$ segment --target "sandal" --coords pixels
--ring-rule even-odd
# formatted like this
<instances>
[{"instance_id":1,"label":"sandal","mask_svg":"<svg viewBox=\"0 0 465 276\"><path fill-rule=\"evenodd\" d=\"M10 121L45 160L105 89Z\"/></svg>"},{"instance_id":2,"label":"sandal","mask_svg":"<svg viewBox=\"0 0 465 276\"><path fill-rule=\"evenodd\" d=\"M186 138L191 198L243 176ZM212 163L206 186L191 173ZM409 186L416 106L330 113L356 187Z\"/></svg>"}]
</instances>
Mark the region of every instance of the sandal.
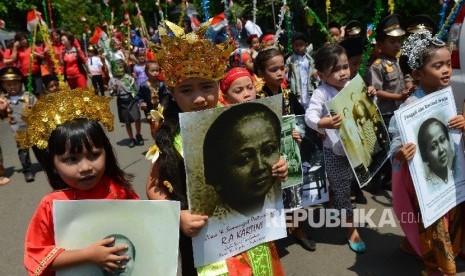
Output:
<instances>
[{"instance_id":1,"label":"sandal","mask_svg":"<svg viewBox=\"0 0 465 276\"><path fill-rule=\"evenodd\" d=\"M0 176L0 186L3 186L9 183L10 181L11 180L7 177Z\"/></svg>"}]
</instances>

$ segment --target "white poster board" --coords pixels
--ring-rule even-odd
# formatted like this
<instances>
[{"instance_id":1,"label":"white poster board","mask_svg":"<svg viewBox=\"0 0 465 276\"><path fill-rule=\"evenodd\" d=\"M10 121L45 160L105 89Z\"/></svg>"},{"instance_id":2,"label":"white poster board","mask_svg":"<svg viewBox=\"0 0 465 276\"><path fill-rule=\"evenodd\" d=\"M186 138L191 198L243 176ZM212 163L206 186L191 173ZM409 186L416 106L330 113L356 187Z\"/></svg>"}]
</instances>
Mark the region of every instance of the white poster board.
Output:
<instances>
[{"instance_id":1,"label":"white poster board","mask_svg":"<svg viewBox=\"0 0 465 276\"><path fill-rule=\"evenodd\" d=\"M462 132L458 130L452 130L447 127L448 121L457 115L454 98L451 88L449 87L424 97L419 100L396 111L395 115L403 144L410 142L416 144L416 152L413 158L409 163L409 168L414 185L425 228L429 226L452 208L465 200L465 163Z\"/></svg>"},{"instance_id":2,"label":"white poster board","mask_svg":"<svg viewBox=\"0 0 465 276\"><path fill-rule=\"evenodd\" d=\"M122 200L55 200L53 208L54 220L55 241L58 246L67 249L82 249L110 235L117 234L115 244L125 243L129 246L128 251L124 253L130 257L126 271L114 275L171 275L175 276L177 272L179 233L180 205L178 201ZM57 271L57 276L67 276L84 275L89 276L106 275L97 265L87 264Z\"/></svg>"}]
</instances>

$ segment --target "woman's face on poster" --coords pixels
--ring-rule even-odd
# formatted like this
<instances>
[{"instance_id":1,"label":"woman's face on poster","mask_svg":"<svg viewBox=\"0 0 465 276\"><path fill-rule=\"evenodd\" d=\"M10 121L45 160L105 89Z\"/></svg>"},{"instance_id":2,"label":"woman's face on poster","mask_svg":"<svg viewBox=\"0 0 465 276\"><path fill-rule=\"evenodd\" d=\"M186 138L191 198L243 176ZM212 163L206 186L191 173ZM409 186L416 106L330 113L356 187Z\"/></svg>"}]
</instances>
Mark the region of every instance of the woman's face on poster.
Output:
<instances>
[{"instance_id":1,"label":"woman's face on poster","mask_svg":"<svg viewBox=\"0 0 465 276\"><path fill-rule=\"evenodd\" d=\"M433 123L435 124L430 125L425 134L427 143L426 160L425 160L428 164L432 171L437 172L442 170L447 169L449 162L452 155L452 150L448 135L444 132L442 127L437 123Z\"/></svg>"},{"instance_id":2,"label":"woman's face on poster","mask_svg":"<svg viewBox=\"0 0 465 276\"><path fill-rule=\"evenodd\" d=\"M224 154L225 158L224 169L224 181L221 187L221 194L225 197L233 199L239 199L244 202L249 202L263 198L269 192L276 179L272 176L271 169L272 165L278 161L279 157L280 137L277 137L275 127L264 115L259 113L247 116L232 126L227 136L230 143L225 143L225 150Z\"/></svg>"}]
</instances>

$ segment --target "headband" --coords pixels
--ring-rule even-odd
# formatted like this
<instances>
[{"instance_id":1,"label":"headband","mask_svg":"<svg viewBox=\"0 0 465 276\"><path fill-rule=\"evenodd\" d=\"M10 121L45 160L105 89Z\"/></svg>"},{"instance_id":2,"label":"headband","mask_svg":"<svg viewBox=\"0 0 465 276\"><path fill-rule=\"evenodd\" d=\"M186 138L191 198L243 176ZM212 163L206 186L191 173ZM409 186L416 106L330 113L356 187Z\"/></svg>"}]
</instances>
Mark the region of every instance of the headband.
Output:
<instances>
[{"instance_id":1,"label":"headband","mask_svg":"<svg viewBox=\"0 0 465 276\"><path fill-rule=\"evenodd\" d=\"M225 76L221 81L220 84L220 88L223 93L226 93L227 91L230 87L233 82L239 78L244 77L249 77L252 81L253 83L253 78L248 71L248 70L242 67L234 67L234 68L227 72Z\"/></svg>"}]
</instances>

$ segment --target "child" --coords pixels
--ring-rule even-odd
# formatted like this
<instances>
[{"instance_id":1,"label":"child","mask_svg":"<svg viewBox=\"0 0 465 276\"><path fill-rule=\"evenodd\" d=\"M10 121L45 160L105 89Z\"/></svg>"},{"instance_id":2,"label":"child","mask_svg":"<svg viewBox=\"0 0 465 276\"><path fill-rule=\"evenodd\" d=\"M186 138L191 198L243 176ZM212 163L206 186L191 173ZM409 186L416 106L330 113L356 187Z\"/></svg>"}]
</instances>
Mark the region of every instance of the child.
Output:
<instances>
[{"instance_id":1,"label":"child","mask_svg":"<svg viewBox=\"0 0 465 276\"><path fill-rule=\"evenodd\" d=\"M251 54L252 59L255 59L258 53L260 46L260 42L259 38L257 34L253 34L247 37L247 41L249 46L249 50Z\"/></svg>"},{"instance_id":2,"label":"child","mask_svg":"<svg viewBox=\"0 0 465 276\"><path fill-rule=\"evenodd\" d=\"M328 25L328 31L331 36L333 39L334 43L338 43L342 40L341 39L343 36L341 29L341 25L336 22L330 22Z\"/></svg>"},{"instance_id":3,"label":"child","mask_svg":"<svg viewBox=\"0 0 465 276\"><path fill-rule=\"evenodd\" d=\"M155 156L159 153L159 159L155 158L147 183L147 198L158 200L177 200L181 202L181 219L180 250L182 262L182 275L198 275L193 263L191 237L196 236L208 220L208 216L199 214L192 214L189 210L186 191L185 169L183 164L182 147L179 125L179 113L203 110L214 108L218 105L218 81L223 76L227 61L219 57L229 57L232 50L231 46L217 47L207 39L197 38L193 41L177 37L171 38L167 37L163 39L163 49L158 54L160 65L164 70L165 83L169 86L170 95L168 97L164 112L164 120L157 131L155 139L156 145ZM251 275L254 269L249 263L257 259L247 251L226 260L228 271L242 271L239 275ZM277 275L282 275L282 268L273 243L266 243L258 246L270 255L262 260L270 265L270 269ZM287 178L287 167L284 162L278 161L272 168L273 175L281 179ZM191 68L191 65L199 66L203 70L188 69L176 71L174 67ZM249 259L248 263L239 261ZM213 65L210 61L214 61Z\"/></svg>"},{"instance_id":4,"label":"child","mask_svg":"<svg viewBox=\"0 0 465 276\"><path fill-rule=\"evenodd\" d=\"M137 53L137 63L134 65L133 70L133 74L132 74L135 80L135 87L137 91L141 85L147 81L148 77L146 74L145 70L146 64L146 54L145 49L140 49Z\"/></svg>"},{"instance_id":5,"label":"child","mask_svg":"<svg viewBox=\"0 0 465 276\"><path fill-rule=\"evenodd\" d=\"M160 112L163 110L158 110L160 105L164 100L168 93L164 82L159 81L160 72L160 68L157 62L153 61L147 61L145 68L145 72L149 79L143 84L139 88L137 96L141 101L139 104L140 107L143 111L148 121L149 121L151 133L153 138L155 138L156 129L158 128L159 121L157 120L161 118L153 118L151 114L152 110L156 110Z\"/></svg>"},{"instance_id":6,"label":"child","mask_svg":"<svg viewBox=\"0 0 465 276\"><path fill-rule=\"evenodd\" d=\"M126 70L124 61L119 58L116 62L113 72L114 78L111 79L109 83L109 89L111 94L115 94L117 97L117 104L119 121L125 124L128 135L130 140L128 146L131 148L137 144L143 146L144 142L141 132L140 112L134 97L135 93L134 80L130 75L124 73ZM131 123L135 123L136 133L136 139L134 139Z\"/></svg>"},{"instance_id":7,"label":"child","mask_svg":"<svg viewBox=\"0 0 465 276\"><path fill-rule=\"evenodd\" d=\"M36 98L34 95L22 92L22 75L20 70L16 67L6 66L0 70L0 78L1 86L6 94L7 105L3 104L0 108L1 113L7 117L9 122L11 131L16 135L18 131L22 130L26 126L22 118L24 111L32 106L36 102ZM23 172L26 182L32 182L36 179L33 171L29 151L29 149L22 149L18 147L18 154L23 170Z\"/></svg>"},{"instance_id":8,"label":"child","mask_svg":"<svg viewBox=\"0 0 465 276\"><path fill-rule=\"evenodd\" d=\"M75 250L67 250L56 245L54 236L53 205L53 200L74 200L97 199L107 200L126 199L139 199L131 184L132 176L124 172L119 166L111 144L99 122L103 124L109 131L113 130L113 116L110 111L108 100L102 97L94 95L91 91L85 90L78 93L69 90L47 95L28 111L25 119L28 124L27 129L18 133L17 140L21 147L25 148L33 146L37 146L43 153L44 159L43 166L51 186L55 190L43 198L31 220L26 234L25 245L24 264L29 275L55 275L55 271L67 267L75 266L86 263L93 263L109 271L127 269L119 263L128 259L125 245L109 246L115 240L110 238L98 241L87 247ZM55 118L62 118L60 122L53 128L42 118L34 115L41 114L50 121L58 122ZM94 108L89 109L84 105L74 105L80 103L86 102Z\"/></svg>"},{"instance_id":9,"label":"child","mask_svg":"<svg viewBox=\"0 0 465 276\"><path fill-rule=\"evenodd\" d=\"M42 77L45 89L45 94L53 93L58 92L60 88L59 85L59 81L57 77L54 73L47 75Z\"/></svg>"},{"instance_id":10,"label":"child","mask_svg":"<svg viewBox=\"0 0 465 276\"><path fill-rule=\"evenodd\" d=\"M87 60L87 66L89 70L91 77L91 78L95 93L97 95L99 94L103 96L105 95L104 90L103 75L102 77L104 64L102 62L101 57L100 57L97 49L93 45L89 45L87 49L88 49L88 54L89 56Z\"/></svg>"},{"instance_id":11,"label":"child","mask_svg":"<svg viewBox=\"0 0 465 276\"><path fill-rule=\"evenodd\" d=\"M407 238L401 246L402 250L411 250L410 253L417 255L423 259L425 268L421 275L453 275L457 273L454 258L464 248L460 248L462 235L461 234L463 219L461 206L457 206L427 228L424 228L420 218L415 222L408 223L404 220L399 220ZM451 52L442 41L434 37L434 39L428 31L424 30L410 36L402 48L403 52L409 57L408 63L412 71L412 76L418 84L418 88L401 106L413 104L419 99L436 91L449 86L452 73L451 64ZM412 160L416 152L416 145L412 143L402 144L398 127L394 116L389 127L389 131L393 136L390 153L392 157L393 198L394 208L396 215L412 213L416 218L420 213L411 176L406 162ZM465 129L465 120L463 115L458 115L449 120L448 125L449 129Z\"/></svg>"},{"instance_id":12,"label":"child","mask_svg":"<svg viewBox=\"0 0 465 276\"><path fill-rule=\"evenodd\" d=\"M255 100L256 98L256 92L254 86L254 79L247 69L240 67L235 67L226 73L225 77L221 80L220 84L220 88L222 93L225 104L235 104Z\"/></svg>"},{"instance_id":13,"label":"child","mask_svg":"<svg viewBox=\"0 0 465 276\"><path fill-rule=\"evenodd\" d=\"M292 45L293 53L286 61L287 75L290 82L290 88L292 93L295 94L305 109L307 108L312 94L314 90L318 85L318 81L315 69L314 68L314 63L313 59L310 55L310 53L313 49L312 45L308 45L304 33L297 32L292 35Z\"/></svg>"},{"instance_id":14,"label":"child","mask_svg":"<svg viewBox=\"0 0 465 276\"><path fill-rule=\"evenodd\" d=\"M397 56L401 50L402 36L406 33L400 26L399 17L394 14L384 18L379 24L376 31L377 35L376 39L380 54L379 58L375 60L367 71L366 78L367 84L375 87L377 91L377 104L383 118L385 125L388 126L392 116L402 102L410 95L412 84L409 78L406 78L401 70ZM390 162L385 162L383 166L374 179L371 184L375 191L383 185L389 184L391 172Z\"/></svg>"},{"instance_id":15,"label":"child","mask_svg":"<svg viewBox=\"0 0 465 276\"><path fill-rule=\"evenodd\" d=\"M290 90L282 88L282 84L285 77L285 69L284 58L281 52L275 48L270 48L262 51L258 54L254 65L257 75L265 80L265 85L259 95L267 97L283 93L283 115L291 115L289 114L301 115L305 114L305 110L299 102L295 94L291 93ZM296 228L290 228L289 232L297 239L304 249L311 251L317 250L315 242L304 230L303 226L300 222ZM293 130L292 136L299 144L302 140L297 130ZM289 206L289 203L285 199L284 204L285 207Z\"/></svg>"},{"instance_id":16,"label":"child","mask_svg":"<svg viewBox=\"0 0 465 276\"><path fill-rule=\"evenodd\" d=\"M343 48L337 44L327 44L318 50L314 55L315 63L315 67L318 71L318 75L323 82L314 92L305 116L306 123L313 129L324 135L325 135L328 129L339 129L341 125L342 115L338 114L334 116L330 116L328 111L325 106L325 103L335 97L340 90L347 84L350 79L350 71L347 56ZM348 160L344 152L340 141L331 141L328 135L323 141L324 155L327 177L331 184L331 188L334 196L332 200L335 208L346 211L348 224L353 221L353 215L352 206L350 200L350 184L354 177L353 173ZM355 227L351 226L347 228L347 241L350 249L357 253L365 253L366 247Z\"/></svg>"}]
</instances>

